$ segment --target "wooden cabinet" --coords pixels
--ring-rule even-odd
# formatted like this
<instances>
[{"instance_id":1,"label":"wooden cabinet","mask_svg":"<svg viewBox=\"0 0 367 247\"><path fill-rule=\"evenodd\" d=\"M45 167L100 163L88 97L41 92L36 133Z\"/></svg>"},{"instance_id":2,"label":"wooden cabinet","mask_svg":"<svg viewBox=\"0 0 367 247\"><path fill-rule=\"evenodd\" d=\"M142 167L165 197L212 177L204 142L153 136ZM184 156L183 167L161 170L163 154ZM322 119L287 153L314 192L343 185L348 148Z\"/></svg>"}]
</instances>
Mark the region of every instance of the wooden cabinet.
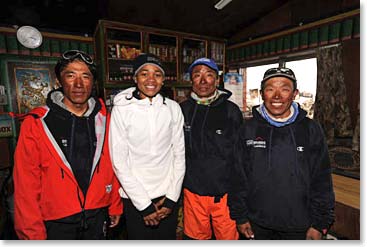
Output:
<instances>
[{"instance_id":1,"label":"wooden cabinet","mask_svg":"<svg viewBox=\"0 0 367 247\"><path fill-rule=\"evenodd\" d=\"M192 34L154 28L104 20L100 20L97 26L94 36L96 62L98 66L98 92L106 101L107 105L110 104L114 94L123 89L134 85L133 78L133 69L132 65L133 59L141 53L151 53L160 57L166 72L166 76L164 92L169 97L181 101L188 92L190 87L190 78L187 71L190 64L196 59L202 57L214 58L223 74L225 66L225 44L226 40Z\"/></svg>"}]
</instances>

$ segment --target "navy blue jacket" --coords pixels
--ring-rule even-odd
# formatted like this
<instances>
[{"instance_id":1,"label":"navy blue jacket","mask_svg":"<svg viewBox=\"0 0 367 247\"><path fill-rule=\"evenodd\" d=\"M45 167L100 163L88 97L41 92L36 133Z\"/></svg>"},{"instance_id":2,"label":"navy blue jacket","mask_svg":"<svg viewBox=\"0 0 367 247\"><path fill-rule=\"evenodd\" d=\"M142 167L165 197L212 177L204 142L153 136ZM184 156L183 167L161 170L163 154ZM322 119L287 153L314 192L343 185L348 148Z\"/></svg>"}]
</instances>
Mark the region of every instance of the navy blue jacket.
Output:
<instances>
[{"instance_id":1,"label":"navy blue jacket","mask_svg":"<svg viewBox=\"0 0 367 247\"><path fill-rule=\"evenodd\" d=\"M234 160L233 151L235 138L243 121L242 113L237 105L227 99L231 96L231 92L220 88L221 94L217 100L208 105L199 105L192 97L180 104L183 112L185 121L184 125L186 164L186 170L183 187L196 194L204 196L222 196L228 192L229 185L230 167Z\"/></svg>"},{"instance_id":2,"label":"navy blue jacket","mask_svg":"<svg viewBox=\"0 0 367 247\"><path fill-rule=\"evenodd\" d=\"M327 145L325 141L323 132L319 124L306 117L306 112L299 107L299 114L294 123L281 127L276 127L269 124L254 107L253 112L253 118L245 122L240 131L236 146L236 154L237 158L232 170L231 185L228 201L230 208L231 218L235 220L238 225L250 221L267 228L282 231L301 231L306 230L311 226L319 230L329 228L334 219L334 195L331 176L331 171Z\"/></svg>"}]
</instances>

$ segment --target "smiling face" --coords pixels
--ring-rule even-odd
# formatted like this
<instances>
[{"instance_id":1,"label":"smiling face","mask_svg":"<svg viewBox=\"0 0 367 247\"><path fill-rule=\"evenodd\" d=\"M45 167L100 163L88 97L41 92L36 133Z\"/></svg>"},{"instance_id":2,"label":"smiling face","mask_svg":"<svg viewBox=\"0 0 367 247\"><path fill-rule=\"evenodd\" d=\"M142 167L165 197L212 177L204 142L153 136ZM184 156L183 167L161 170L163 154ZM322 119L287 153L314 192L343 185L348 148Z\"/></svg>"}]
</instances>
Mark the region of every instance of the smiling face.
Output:
<instances>
[{"instance_id":1,"label":"smiling face","mask_svg":"<svg viewBox=\"0 0 367 247\"><path fill-rule=\"evenodd\" d=\"M192 86L192 90L201 98L206 98L211 96L215 93L219 80L215 70L212 69L205 65L198 65L193 68L191 76L192 81L193 85Z\"/></svg>"},{"instance_id":2,"label":"smiling face","mask_svg":"<svg viewBox=\"0 0 367 247\"><path fill-rule=\"evenodd\" d=\"M151 98L155 96L161 89L164 80L164 76L161 70L156 66L151 64L147 64L142 67L138 72L135 79L139 90L141 93L140 97L143 99L147 97Z\"/></svg>"},{"instance_id":3,"label":"smiling face","mask_svg":"<svg viewBox=\"0 0 367 247\"><path fill-rule=\"evenodd\" d=\"M274 118L283 118L288 117L291 111L290 110L293 101L298 93L298 90L293 88L293 83L290 79L283 77L273 77L265 82L265 85L263 90L261 93L264 104L270 116Z\"/></svg>"},{"instance_id":4,"label":"smiling face","mask_svg":"<svg viewBox=\"0 0 367 247\"><path fill-rule=\"evenodd\" d=\"M93 85L93 76L88 67L83 61L75 60L70 63L61 71L60 76L60 82L63 88L64 97L63 102L70 111L77 115L83 114L87 110L88 106L88 100L91 94Z\"/></svg>"}]
</instances>

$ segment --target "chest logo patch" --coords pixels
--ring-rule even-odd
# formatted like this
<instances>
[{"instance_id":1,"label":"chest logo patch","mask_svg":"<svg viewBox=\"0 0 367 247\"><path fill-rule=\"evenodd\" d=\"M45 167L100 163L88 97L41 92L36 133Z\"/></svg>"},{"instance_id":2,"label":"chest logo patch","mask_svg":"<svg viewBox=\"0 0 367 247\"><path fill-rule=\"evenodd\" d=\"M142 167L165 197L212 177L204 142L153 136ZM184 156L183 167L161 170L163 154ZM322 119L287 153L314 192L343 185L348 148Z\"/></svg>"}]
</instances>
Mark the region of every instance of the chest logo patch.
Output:
<instances>
[{"instance_id":1,"label":"chest logo patch","mask_svg":"<svg viewBox=\"0 0 367 247\"><path fill-rule=\"evenodd\" d=\"M258 137L254 140L246 140L246 146L256 148L266 148L266 142L263 138L259 137Z\"/></svg>"},{"instance_id":2,"label":"chest logo patch","mask_svg":"<svg viewBox=\"0 0 367 247\"><path fill-rule=\"evenodd\" d=\"M61 142L64 147L67 147L68 146L68 142L67 139L61 139Z\"/></svg>"},{"instance_id":3,"label":"chest logo patch","mask_svg":"<svg viewBox=\"0 0 367 247\"><path fill-rule=\"evenodd\" d=\"M112 184L107 185L105 187L106 189L106 193L110 193L112 190Z\"/></svg>"},{"instance_id":4,"label":"chest logo patch","mask_svg":"<svg viewBox=\"0 0 367 247\"><path fill-rule=\"evenodd\" d=\"M187 123L185 121L184 126L184 131L186 132L190 132L191 130L191 126Z\"/></svg>"},{"instance_id":5,"label":"chest logo patch","mask_svg":"<svg viewBox=\"0 0 367 247\"><path fill-rule=\"evenodd\" d=\"M215 132L217 133L215 134L222 135L223 131L221 129L217 129Z\"/></svg>"}]
</instances>

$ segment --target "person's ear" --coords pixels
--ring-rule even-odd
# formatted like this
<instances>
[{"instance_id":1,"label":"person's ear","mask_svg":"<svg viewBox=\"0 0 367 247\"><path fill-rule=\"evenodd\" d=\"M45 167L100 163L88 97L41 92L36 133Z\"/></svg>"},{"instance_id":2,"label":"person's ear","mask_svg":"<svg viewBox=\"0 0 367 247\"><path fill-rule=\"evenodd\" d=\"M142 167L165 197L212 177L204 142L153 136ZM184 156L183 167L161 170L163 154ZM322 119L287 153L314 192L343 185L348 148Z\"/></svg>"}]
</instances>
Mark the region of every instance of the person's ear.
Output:
<instances>
[{"instance_id":1,"label":"person's ear","mask_svg":"<svg viewBox=\"0 0 367 247\"><path fill-rule=\"evenodd\" d=\"M264 97L263 90L260 90L260 94L263 101L264 101Z\"/></svg>"},{"instance_id":2,"label":"person's ear","mask_svg":"<svg viewBox=\"0 0 367 247\"><path fill-rule=\"evenodd\" d=\"M294 101L297 95L298 95L299 91L297 88L296 90L294 90L293 95L293 99Z\"/></svg>"},{"instance_id":3,"label":"person's ear","mask_svg":"<svg viewBox=\"0 0 367 247\"><path fill-rule=\"evenodd\" d=\"M218 75L215 82L215 86L218 87L219 85L220 79L219 75Z\"/></svg>"}]
</instances>

